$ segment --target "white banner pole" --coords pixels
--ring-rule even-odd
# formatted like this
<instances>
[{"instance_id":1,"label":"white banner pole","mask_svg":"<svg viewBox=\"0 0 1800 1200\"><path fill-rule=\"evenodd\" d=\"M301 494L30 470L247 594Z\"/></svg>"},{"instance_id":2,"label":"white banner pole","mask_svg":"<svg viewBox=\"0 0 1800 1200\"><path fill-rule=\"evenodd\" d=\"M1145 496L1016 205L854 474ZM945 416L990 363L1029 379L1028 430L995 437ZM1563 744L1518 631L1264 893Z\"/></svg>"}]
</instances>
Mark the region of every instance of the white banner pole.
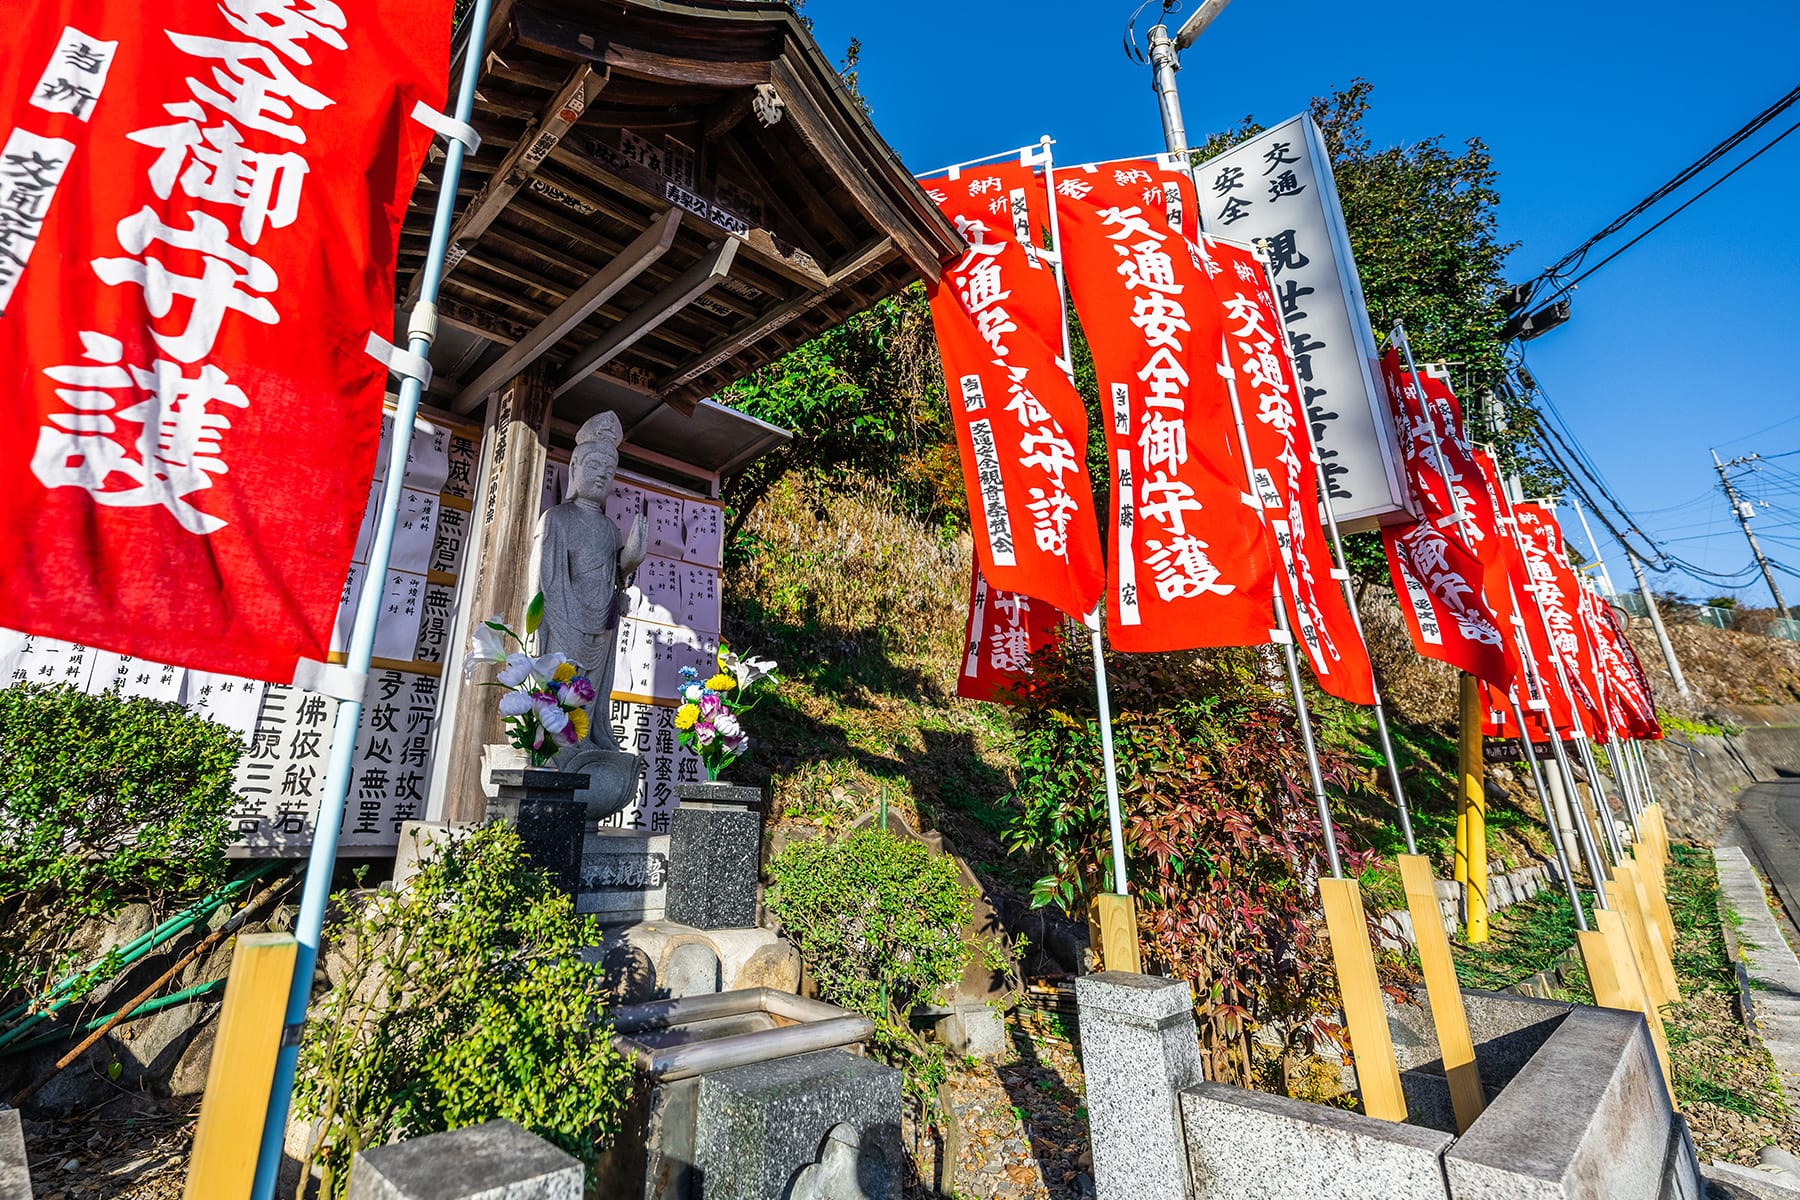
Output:
<instances>
[{"instance_id":1,"label":"white banner pole","mask_svg":"<svg viewBox=\"0 0 1800 1200\"><path fill-rule=\"evenodd\" d=\"M298 947L279 1053L269 1095L252 1196L254 1200L274 1200L301 1036L307 1013L352 770L352 758L363 706L360 697L339 702L325 789L321 797L295 930ZM346 668L354 680L365 680L370 668L377 620L397 522L403 476L424 386L424 378L408 373L401 383L375 536L348 647ZM409 321L407 350L418 360L427 360L437 327L436 309L463 160L469 147L451 135L441 179L421 291ZM467 39L453 127L468 130L481 67L492 0L476 0L465 24Z\"/></svg>"}]
</instances>

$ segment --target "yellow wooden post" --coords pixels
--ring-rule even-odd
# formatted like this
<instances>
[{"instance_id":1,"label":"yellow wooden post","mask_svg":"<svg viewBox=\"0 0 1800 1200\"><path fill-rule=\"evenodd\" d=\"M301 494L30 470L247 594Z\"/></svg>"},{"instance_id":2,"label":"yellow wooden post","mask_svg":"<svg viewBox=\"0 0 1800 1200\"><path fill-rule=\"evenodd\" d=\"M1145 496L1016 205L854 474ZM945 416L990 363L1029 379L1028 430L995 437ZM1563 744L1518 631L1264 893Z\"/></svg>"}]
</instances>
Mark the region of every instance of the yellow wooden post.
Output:
<instances>
[{"instance_id":1,"label":"yellow wooden post","mask_svg":"<svg viewBox=\"0 0 1800 1200\"><path fill-rule=\"evenodd\" d=\"M1102 963L1105 970L1141 973L1141 953L1136 925L1134 901L1129 894L1104 893L1096 898L1096 907L1101 936Z\"/></svg>"},{"instance_id":2,"label":"yellow wooden post","mask_svg":"<svg viewBox=\"0 0 1800 1200\"><path fill-rule=\"evenodd\" d=\"M1323 878L1319 883L1335 967L1355 1061L1355 1069L1366 1115L1404 1123L1407 1112L1358 884L1354 879Z\"/></svg>"},{"instance_id":3,"label":"yellow wooden post","mask_svg":"<svg viewBox=\"0 0 1800 1200\"><path fill-rule=\"evenodd\" d=\"M1461 810L1464 814L1467 882L1464 890L1466 911L1466 939L1471 945L1485 943L1489 936L1487 896L1488 892L1487 867L1488 863L1483 775L1480 690L1475 677L1463 672L1459 679L1459 792L1462 798Z\"/></svg>"},{"instance_id":4,"label":"yellow wooden post","mask_svg":"<svg viewBox=\"0 0 1800 1200\"><path fill-rule=\"evenodd\" d=\"M1646 972L1655 982L1649 990L1658 998L1658 1003L1675 1003L1681 999L1678 983L1674 972L1671 952L1664 940L1660 925L1653 917L1638 866L1624 862L1615 872L1616 890L1620 904Z\"/></svg>"},{"instance_id":5,"label":"yellow wooden post","mask_svg":"<svg viewBox=\"0 0 1800 1200\"><path fill-rule=\"evenodd\" d=\"M1459 1132L1465 1132L1485 1108L1485 1097L1474 1052L1464 1003L1438 907L1434 876L1428 859L1418 855L1400 855L1397 860L1413 926L1414 935Z\"/></svg>"},{"instance_id":6,"label":"yellow wooden post","mask_svg":"<svg viewBox=\"0 0 1800 1200\"><path fill-rule=\"evenodd\" d=\"M1634 843L1631 858L1646 899L1646 912L1661 932L1663 943L1671 955L1675 947L1675 933L1672 913L1667 903L1663 873L1656 862L1658 854L1653 837L1646 832L1646 841Z\"/></svg>"},{"instance_id":7,"label":"yellow wooden post","mask_svg":"<svg viewBox=\"0 0 1800 1200\"><path fill-rule=\"evenodd\" d=\"M1662 1017L1659 1008L1651 1000L1645 983L1645 973L1638 961L1619 908L1595 912L1599 934L1578 933L1598 1004L1603 1007L1639 1012L1645 1018L1672 1101L1674 1093L1673 1078ZM1595 951L1590 953L1591 938L1597 943Z\"/></svg>"},{"instance_id":8,"label":"yellow wooden post","mask_svg":"<svg viewBox=\"0 0 1800 1200\"><path fill-rule=\"evenodd\" d=\"M186 1177L184 1200L217 1200L250 1196L297 949L295 937L288 933L240 934L232 961Z\"/></svg>"}]
</instances>

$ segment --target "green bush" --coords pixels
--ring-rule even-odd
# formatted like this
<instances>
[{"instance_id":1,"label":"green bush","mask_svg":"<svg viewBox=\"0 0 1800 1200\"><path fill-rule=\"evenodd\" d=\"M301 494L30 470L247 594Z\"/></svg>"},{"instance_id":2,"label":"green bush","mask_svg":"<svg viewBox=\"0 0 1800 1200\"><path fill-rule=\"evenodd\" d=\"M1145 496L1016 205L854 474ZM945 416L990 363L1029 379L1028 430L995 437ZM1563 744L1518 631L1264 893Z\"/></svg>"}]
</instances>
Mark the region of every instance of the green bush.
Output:
<instances>
[{"instance_id":1,"label":"green bush","mask_svg":"<svg viewBox=\"0 0 1800 1200\"><path fill-rule=\"evenodd\" d=\"M785 934L795 941L823 999L876 1021L874 1048L883 1058L907 1071L908 1083L925 1094L933 1093L944 1072L942 1053L912 1030L909 1017L917 1006L960 978L978 948L963 932L971 920L975 891L961 882L954 860L879 828L866 828L834 840L818 839L789 843L769 864L774 887L769 900ZM989 964L1003 970L1009 965L1001 949L989 942Z\"/></svg>"},{"instance_id":2,"label":"green bush","mask_svg":"<svg viewBox=\"0 0 1800 1200\"><path fill-rule=\"evenodd\" d=\"M86 918L110 915L128 902L144 900L159 904L210 891L225 880L230 832L225 816L233 802L232 775L243 746L234 731L171 703L88 694L69 687L22 686L0 690L0 995L30 985L67 966L66 938Z\"/></svg>"},{"instance_id":3,"label":"green bush","mask_svg":"<svg viewBox=\"0 0 1800 1200\"><path fill-rule=\"evenodd\" d=\"M314 1009L307 1023L295 1095L297 1113L322 1124L305 1166L321 1165L323 1197L343 1196L352 1157L362 1149L505 1117L592 1164L621 1127L633 1070L612 1044L600 967L583 961L579 951L600 941L593 920L576 916L572 900L527 860L515 830L491 823L450 844L426 861L404 892L382 891L342 917L330 933L346 963L335 987Z\"/></svg>"}]
</instances>

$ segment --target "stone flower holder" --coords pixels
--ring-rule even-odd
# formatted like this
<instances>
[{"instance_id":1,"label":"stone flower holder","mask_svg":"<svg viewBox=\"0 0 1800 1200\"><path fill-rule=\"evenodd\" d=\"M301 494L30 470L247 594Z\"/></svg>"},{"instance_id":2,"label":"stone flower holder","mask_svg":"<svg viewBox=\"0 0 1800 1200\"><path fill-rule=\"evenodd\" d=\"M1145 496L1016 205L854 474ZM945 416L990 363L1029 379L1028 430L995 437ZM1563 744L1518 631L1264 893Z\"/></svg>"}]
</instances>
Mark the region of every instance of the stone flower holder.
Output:
<instances>
[{"instance_id":1,"label":"stone flower holder","mask_svg":"<svg viewBox=\"0 0 1800 1200\"><path fill-rule=\"evenodd\" d=\"M499 793L487 806L487 819L505 822L517 829L531 863L548 872L554 885L572 894L579 890L583 839L587 824L585 803L576 794L590 785L588 775L562 772L546 768L495 770L491 775Z\"/></svg>"},{"instance_id":2,"label":"stone flower holder","mask_svg":"<svg viewBox=\"0 0 1800 1200\"><path fill-rule=\"evenodd\" d=\"M764 801L761 789L720 782L682 784L676 789L680 803L671 820L666 920L702 930L745 928L757 925L760 850Z\"/></svg>"}]
</instances>

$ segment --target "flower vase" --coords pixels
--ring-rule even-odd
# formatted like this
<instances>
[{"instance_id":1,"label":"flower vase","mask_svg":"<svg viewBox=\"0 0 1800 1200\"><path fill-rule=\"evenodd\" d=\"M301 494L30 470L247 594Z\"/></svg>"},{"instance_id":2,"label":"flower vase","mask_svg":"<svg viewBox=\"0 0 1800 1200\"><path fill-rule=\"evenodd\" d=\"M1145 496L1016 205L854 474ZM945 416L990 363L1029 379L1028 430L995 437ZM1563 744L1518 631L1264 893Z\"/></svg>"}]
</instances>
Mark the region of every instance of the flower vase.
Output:
<instances>
[{"instance_id":1,"label":"flower vase","mask_svg":"<svg viewBox=\"0 0 1800 1200\"><path fill-rule=\"evenodd\" d=\"M588 825L585 802L576 794L590 785L588 775L529 767L523 769L497 770L492 773L499 794L487 806L487 817L514 826L532 863L549 874L552 883L573 895L579 888L583 842Z\"/></svg>"}]
</instances>

